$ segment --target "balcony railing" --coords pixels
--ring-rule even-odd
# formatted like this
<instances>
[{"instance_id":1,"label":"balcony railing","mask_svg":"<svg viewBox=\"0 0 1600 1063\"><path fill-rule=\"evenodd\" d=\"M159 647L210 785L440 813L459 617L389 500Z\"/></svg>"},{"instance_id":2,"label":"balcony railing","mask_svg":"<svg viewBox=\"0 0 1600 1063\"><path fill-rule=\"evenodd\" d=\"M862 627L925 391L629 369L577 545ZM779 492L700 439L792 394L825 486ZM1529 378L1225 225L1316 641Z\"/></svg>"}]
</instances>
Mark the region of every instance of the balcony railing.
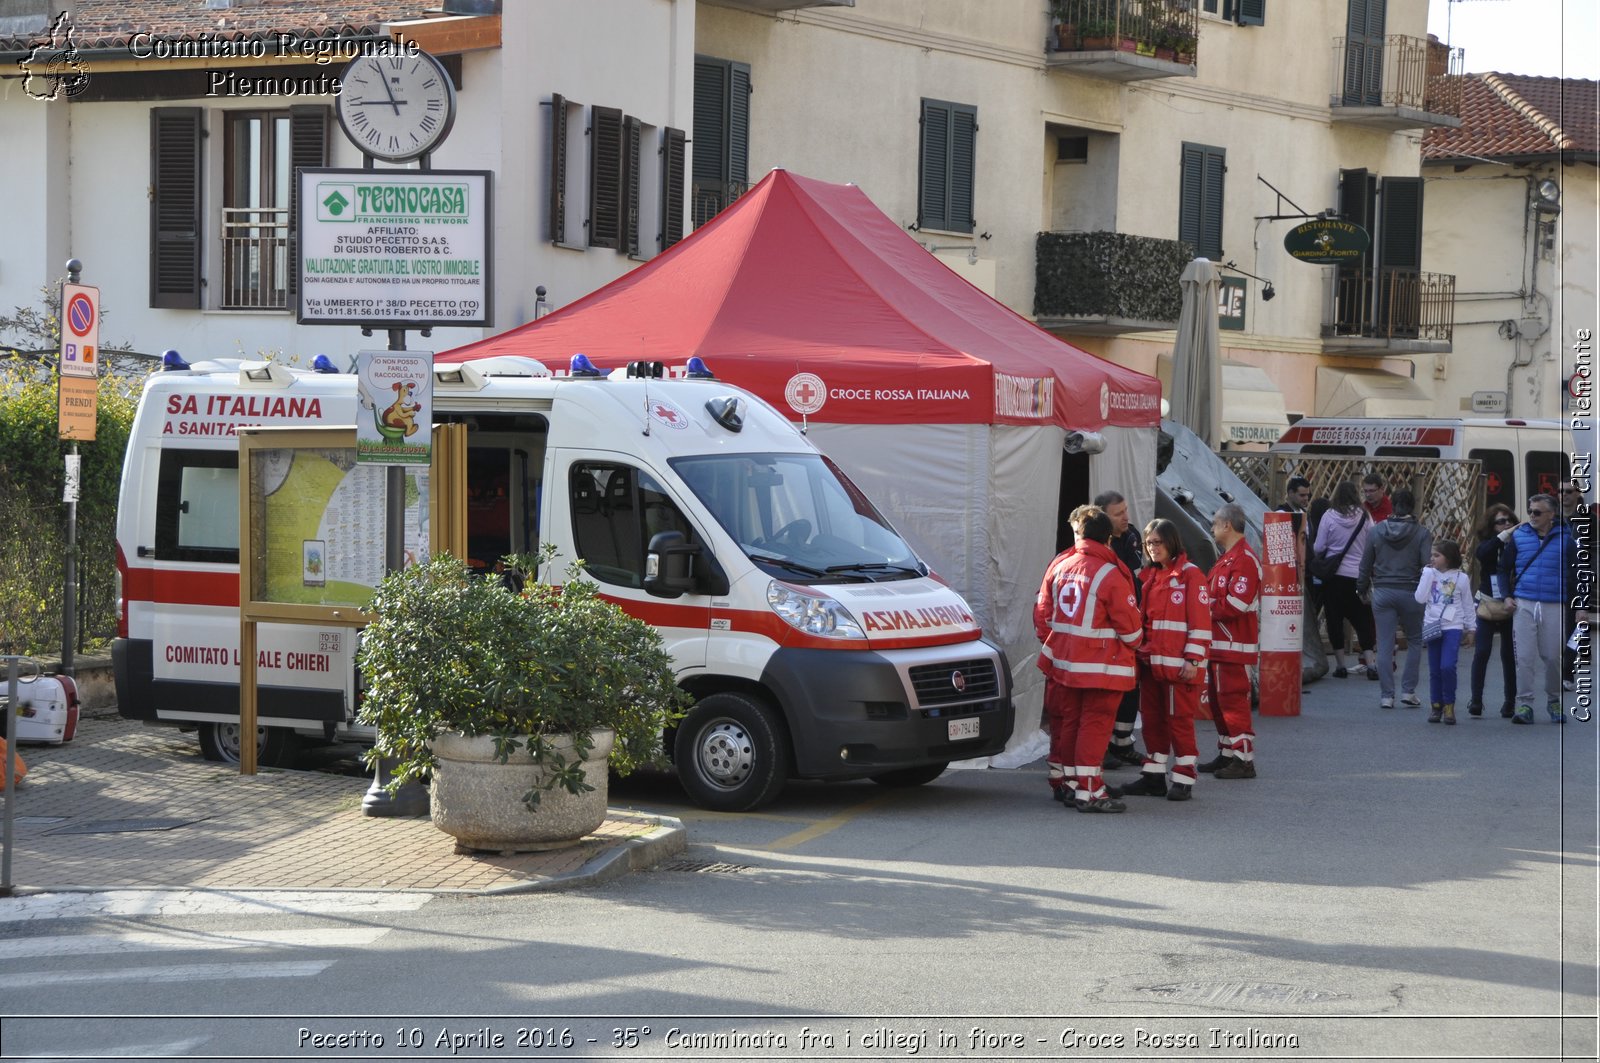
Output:
<instances>
[{"instance_id":1,"label":"balcony railing","mask_svg":"<svg viewBox=\"0 0 1600 1063\"><path fill-rule=\"evenodd\" d=\"M1335 337L1354 337L1383 340L1416 340L1448 343L1452 341L1455 303L1455 276L1409 269L1385 268L1380 270L1375 283L1370 271L1334 270L1333 314L1328 333Z\"/></svg>"},{"instance_id":2,"label":"balcony railing","mask_svg":"<svg viewBox=\"0 0 1600 1063\"><path fill-rule=\"evenodd\" d=\"M1041 232L1036 241L1035 319L1049 327L1104 329L1123 331L1174 328L1181 312L1181 287L1179 281L1183 268L1193 257L1193 248L1181 242L1106 231L1090 232Z\"/></svg>"},{"instance_id":3,"label":"balcony railing","mask_svg":"<svg viewBox=\"0 0 1600 1063\"><path fill-rule=\"evenodd\" d=\"M1197 59L1199 25L1198 6L1189 0L1058 0L1054 50L1048 57L1047 65L1120 81L1173 76L1194 76Z\"/></svg>"},{"instance_id":4,"label":"balcony railing","mask_svg":"<svg viewBox=\"0 0 1600 1063\"><path fill-rule=\"evenodd\" d=\"M224 309L287 309L292 263L289 252L290 224L288 208L223 208L222 236L223 254L223 283L220 306Z\"/></svg>"},{"instance_id":5,"label":"balcony railing","mask_svg":"<svg viewBox=\"0 0 1600 1063\"><path fill-rule=\"evenodd\" d=\"M691 216L693 227L699 228L749 190L746 183L733 181L721 182L694 181L691 186Z\"/></svg>"},{"instance_id":6,"label":"balcony railing","mask_svg":"<svg viewBox=\"0 0 1600 1063\"><path fill-rule=\"evenodd\" d=\"M1462 97L1464 52L1431 38L1390 35L1379 38L1339 37L1334 39L1334 79L1331 103L1335 118L1397 128L1459 125Z\"/></svg>"}]
</instances>

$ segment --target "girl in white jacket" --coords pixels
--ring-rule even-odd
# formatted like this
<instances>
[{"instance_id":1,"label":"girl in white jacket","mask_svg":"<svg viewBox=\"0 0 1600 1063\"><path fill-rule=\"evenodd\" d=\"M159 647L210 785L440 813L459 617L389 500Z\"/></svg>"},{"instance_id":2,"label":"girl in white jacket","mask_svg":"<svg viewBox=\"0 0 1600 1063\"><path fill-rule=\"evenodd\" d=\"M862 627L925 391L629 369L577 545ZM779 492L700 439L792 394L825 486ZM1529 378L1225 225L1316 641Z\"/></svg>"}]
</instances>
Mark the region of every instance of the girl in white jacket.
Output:
<instances>
[{"instance_id":1,"label":"girl in white jacket","mask_svg":"<svg viewBox=\"0 0 1600 1063\"><path fill-rule=\"evenodd\" d=\"M1438 633L1427 644L1430 678L1431 712L1427 722L1454 725L1458 651L1462 645L1471 645L1475 623L1475 606L1469 578L1461 570L1460 546L1452 540L1438 540L1433 544L1429 567L1423 570L1415 595L1416 600L1424 606L1424 637Z\"/></svg>"}]
</instances>

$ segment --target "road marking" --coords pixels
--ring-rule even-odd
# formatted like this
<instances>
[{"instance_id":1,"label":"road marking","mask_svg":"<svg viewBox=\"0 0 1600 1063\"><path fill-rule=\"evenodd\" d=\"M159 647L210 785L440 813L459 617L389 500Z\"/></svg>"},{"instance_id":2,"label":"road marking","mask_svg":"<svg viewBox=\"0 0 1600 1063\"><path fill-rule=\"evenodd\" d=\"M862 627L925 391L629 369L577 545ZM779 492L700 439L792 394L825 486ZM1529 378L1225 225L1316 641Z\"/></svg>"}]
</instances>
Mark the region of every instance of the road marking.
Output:
<instances>
[{"instance_id":1,"label":"road marking","mask_svg":"<svg viewBox=\"0 0 1600 1063\"><path fill-rule=\"evenodd\" d=\"M433 899L428 893L333 891L253 891L133 890L95 893L50 893L0 899L0 922L7 922L97 916L157 916L338 913L347 915L416 910Z\"/></svg>"},{"instance_id":2,"label":"road marking","mask_svg":"<svg viewBox=\"0 0 1600 1063\"><path fill-rule=\"evenodd\" d=\"M169 967L134 967L105 970L85 970L50 972L37 971L0 975L0 990L33 990L54 985L114 982L158 983L268 978L294 978L315 977L333 965L334 959L315 961L178 965Z\"/></svg>"},{"instance_id":3,"label":"road marking","mask_svg":"<svg viewBox=\"0 0 1600 1063\"><path fill-rule=\"evenodd\" d=\"M354 929L307 929L303 930L219 932L204 931L190 932L175 930L95 935L60 935L49 937L32 937L0 941L0 962L25 958L120 954L156 951L201 951L248 948L356 948L369 945L389 932L389 927Z\"/></svg>"},{"instance_id":4,"label":"road marking","mask_svg":"<svg viewBox=\"0 0 1600 1063\"><path fill-rule=\"evenodd\" d=\"M784 836L764 845L753 845L748 848L771 851L783 851L790 850L842 827L858 816L893 801L895 795L886 794L843 810L836 814L816 822L801 830Z\"/></svg>"}]
</instances>

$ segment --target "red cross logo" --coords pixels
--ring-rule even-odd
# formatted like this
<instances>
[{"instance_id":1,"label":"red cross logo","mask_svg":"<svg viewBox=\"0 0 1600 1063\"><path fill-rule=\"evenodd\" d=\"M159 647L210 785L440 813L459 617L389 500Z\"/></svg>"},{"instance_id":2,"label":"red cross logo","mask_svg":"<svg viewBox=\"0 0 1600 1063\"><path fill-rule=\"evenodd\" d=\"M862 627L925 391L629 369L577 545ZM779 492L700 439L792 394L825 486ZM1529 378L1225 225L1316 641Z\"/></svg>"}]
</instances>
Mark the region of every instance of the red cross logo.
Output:
<instances>
[{"instance_id":1,"label":"red cross logo","mask_svg":"<svg viewBox=\"0 0 1600 1063\"><path fill-rule=\"evenodd\" d=\"M679 416L678 411L669 407L657 404L654 409L655 416L669 424L676 424Z\"/></svg>"}]
</instances>

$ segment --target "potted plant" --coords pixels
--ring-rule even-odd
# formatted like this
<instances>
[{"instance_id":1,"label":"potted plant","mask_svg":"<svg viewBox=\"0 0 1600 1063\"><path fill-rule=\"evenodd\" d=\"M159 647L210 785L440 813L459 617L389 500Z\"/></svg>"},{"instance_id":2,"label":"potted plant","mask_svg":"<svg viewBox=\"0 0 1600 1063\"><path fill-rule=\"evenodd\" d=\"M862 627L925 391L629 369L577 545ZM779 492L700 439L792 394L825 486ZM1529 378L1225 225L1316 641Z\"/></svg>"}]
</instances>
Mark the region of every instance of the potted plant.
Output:
<instances>
[{"instance_id":1,"label":"potted plant","mask_svg":"<svg viewBox=\"0 0 1600 1063\"><path fill-rule=\"evenodd\" d=\"M1175 33L1174 40L1175 62L1186 65L1194 65L1197 47L1197 36L1187 28L1183 28Z\"/></svg>"},{"instance_id":2,"label":"potted plant","mask_svg":"<svg viewBox=\"0 0 1600 1063\"><path fill-rule=\"evenodd\" d=\"M1078 25L1082 50L1091 51L1112 49L1115 45L1116 24L1110 19L1089 19Z\"/></svg>"},{"instance_id":3,"label":"potted plant","mask_svg":"<svg viewBox=\"0 0 1600 1063\"><path fill-rule=\"evenodd\" d=\"M1075 15L1069 0L1051 0L1050 13L1054 25L1058 52L1075 50L1079 47L1078 32L1075 22Z\"/></svg>"},{"instance_id":4,"label":"potted plant","mask_svg":"<svg viewBox=\"0 0 1600 1063\"><path fill-rule=\"evenodd\" d=\"M375 619L362 633L358 659L364 694L359 717L378 732L369 758L390 758L395 766L391 787L432 774L432 822L466 849L516 851L565 845L596 829L605 818L608 766L622 774L657 756L662 730L679 717L686 703L657 631L602 599L576 565L560 588L532 578L554 551L506 558L498 575L476 575L461 561L444 553L385 577L368 607Z\"/></svg>"}]
</instances>

